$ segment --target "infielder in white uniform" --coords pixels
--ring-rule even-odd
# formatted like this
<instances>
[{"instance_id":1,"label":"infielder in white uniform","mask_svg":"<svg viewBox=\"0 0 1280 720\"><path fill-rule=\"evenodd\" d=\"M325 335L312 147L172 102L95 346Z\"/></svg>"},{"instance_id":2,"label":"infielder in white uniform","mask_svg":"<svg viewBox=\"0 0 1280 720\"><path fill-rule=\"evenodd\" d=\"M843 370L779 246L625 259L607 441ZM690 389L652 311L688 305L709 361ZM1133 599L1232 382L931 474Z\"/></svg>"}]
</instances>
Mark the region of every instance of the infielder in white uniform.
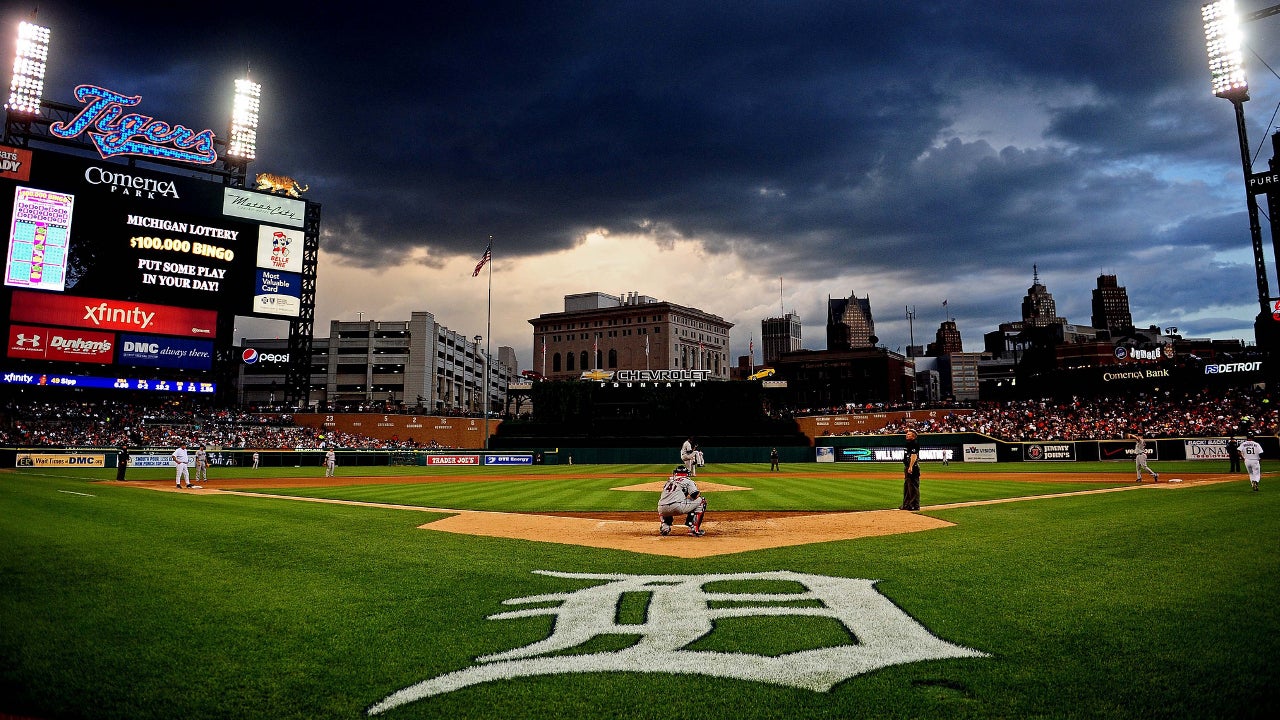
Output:
<instances>
[{"instance_id":1,"label":"infielder in white uniform","mask_svg":"<svg viewBox=\"0 0 1280 720\"><path fill-rule=\"evenodd\" d=\"M661 535L668 535L671 531L673 520L676 515L684 515L690 536L699 537L705 534L701 527L707 504L685 467L677 466L664 486L658 504L658 511L661 519L660 530Z\"/></svg>"},{"instance_id":2,"label":"infielder in white uniform","mask_svg":"<svg viewBox=\"0 0 1280 720\"><path fill-rule=\"evenodd\" d=\"M171 455L176 467L176 474L175 483L177 488L182 488L185 481L185 487L191 488L188 469L189 457L187 452L183 443L180 443L178 447Z\"/></svg>"},{"instance_id":3,"label":"infielder in white uniform","mask_svg":"<svg viewBox=\"0 0 1280 720\"><path fill-rule=\"evenodd\" d=\"M330 449L326 452L325 459L325 477L333 477L336 461L334 450Z\"/></svg>"},{"instance_id":4,"label":"infielder in white uniform","mask_svg":"<svg viewBox=\"0 0 1280 720\"><path fill-rule=\"evenodd\" d=\"M1248 433L1245 441L1239 444L1239 450L1253 491L1259 491L1260 473L1260 458L1263 453L1261 446L1254 439L1253 433Z\"/></svg>"},{"instance_id":5,"label":"infielder in white uniform","mask_svg":"<svg viewBox=\"0 0 1280 720\"><path fill-rule=\"evenodd\" d=\"M1145 439L1142 435L1134 434L1129 434L1128 437L1136 441L1134 450L1136 478L1135 482L1140 483L1142 479L1142 473L1145 469L1153 478L1153 482L1159 482L1159 474L1150 468L1147 463L1147 452Z\"/></svg>"}]
</instances>

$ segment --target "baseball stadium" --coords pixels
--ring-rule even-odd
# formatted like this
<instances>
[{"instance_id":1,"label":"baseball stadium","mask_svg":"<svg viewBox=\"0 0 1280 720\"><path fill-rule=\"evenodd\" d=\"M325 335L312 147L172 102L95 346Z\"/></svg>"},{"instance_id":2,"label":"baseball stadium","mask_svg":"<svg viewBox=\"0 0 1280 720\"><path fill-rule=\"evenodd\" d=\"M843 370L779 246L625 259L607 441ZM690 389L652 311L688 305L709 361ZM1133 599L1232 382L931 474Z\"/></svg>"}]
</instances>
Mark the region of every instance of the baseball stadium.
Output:
<instances>
[{"instance_id":1,"label":"baseball stadium","mask_svg":"<svg viewBox=\"0 0 1280 720\"><path fill-rule=\"evenodd\" d=\"M249 171L254 136L241 124L226 138L194 128L101 140L134 97L122 89L80 85L74 105L40 97L7 108L0 195L13 196L2 301L8 342L0 393L0 720L423 718L1267 718L1280 709L1280 436L1271 390L1255 375L1194 375L1172 360L1165 390L1147 396L1059 393L981 403L898 403L777 413L783 373L734 380L597 377L527 383L528 414L414 412L399 408L244 407L235 400L245 350L234 342L236 317L287 322L282 397L304 398L310 381L322 209L293 178ZM685 474L706 508L661 521L659 497ZM905 509L906 466L918 466L919 509Z\"/></svg>"}]
</instances>

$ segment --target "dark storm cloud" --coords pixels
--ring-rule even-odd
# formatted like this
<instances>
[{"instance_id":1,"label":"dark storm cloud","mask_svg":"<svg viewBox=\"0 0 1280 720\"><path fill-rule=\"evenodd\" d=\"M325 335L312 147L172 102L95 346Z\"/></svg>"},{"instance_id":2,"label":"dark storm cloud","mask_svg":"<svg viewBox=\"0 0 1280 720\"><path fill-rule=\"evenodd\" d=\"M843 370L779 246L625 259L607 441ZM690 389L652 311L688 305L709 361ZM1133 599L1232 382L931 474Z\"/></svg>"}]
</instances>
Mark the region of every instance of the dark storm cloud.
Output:
<instances>
[{"instance_id":1,"label":"dark storm cloud","mask_svg":"<svg viewBox=\"0 0 1280 720\"><path fill-rule=\"evenodd\" d=\"M64 49L74 66L55 68L47 94L69 98L72 84L92 81L145 96L152 108L190 108L195 119L221 131L231 81L247 66L264 87L260 159L254 168L298 176L324 206L324 247L356 265L439 264L459 255L474 256L489 234L500 238L509 257L569 248L591 229L701 240L709 252L766 258L764 272L817 282L853 273L977 277L997 266L1028 278L999 291L1002 310L986 306L992 287L969 290L973 324L1014 319L1034 263L1074 279L1073 286L1049 289L1071 297L1072 321L1087 323L1088 290L1101 267L1120 273L1136 306L1194 311L1249 295L1252 267L1194 260L1245 243L1230 104L1209 96L1197 2L1169 1L1147 3L1061 2L432 3L404 9L253 6L216 18L205 7L122 13L114 6L43 9L40 20L54 26L55 59ZM1033 136L1009 139L1016 127L1031 127ZM983 138L955 129L978 127Z\"/></svg>"}]
</instances>

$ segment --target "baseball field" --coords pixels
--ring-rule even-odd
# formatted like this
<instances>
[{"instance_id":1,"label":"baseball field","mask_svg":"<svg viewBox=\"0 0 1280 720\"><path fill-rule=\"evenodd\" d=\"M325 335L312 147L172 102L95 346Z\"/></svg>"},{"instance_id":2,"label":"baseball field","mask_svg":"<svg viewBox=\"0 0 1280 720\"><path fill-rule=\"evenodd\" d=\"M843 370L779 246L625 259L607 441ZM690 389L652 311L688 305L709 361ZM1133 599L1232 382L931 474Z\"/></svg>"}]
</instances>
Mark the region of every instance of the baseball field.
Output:
<instances>
[{"instance_id":1,"label":"baseball field","mask_svg":"<svg viewBox=\"0 0 1280 720\"><path fill-rule=\"evenodd\" d=\"M1134 484L1131 464L925 465L920 513L901 512L901 467L888 464L736 465L707 465L696 478L710 500L704 537L659 536L654 505L668 466L538 466L526 468L342 468L329 480L318 467L214 468L202 489L175 491L170 469L133 469L121 484L110 470L19 469L0 472L0 718L1152 718L1272 717L1280 705L1280 485L1265 462L1261 491L1202 462L1164 462L1159 483Z\"/></svg>"}]
</instances>

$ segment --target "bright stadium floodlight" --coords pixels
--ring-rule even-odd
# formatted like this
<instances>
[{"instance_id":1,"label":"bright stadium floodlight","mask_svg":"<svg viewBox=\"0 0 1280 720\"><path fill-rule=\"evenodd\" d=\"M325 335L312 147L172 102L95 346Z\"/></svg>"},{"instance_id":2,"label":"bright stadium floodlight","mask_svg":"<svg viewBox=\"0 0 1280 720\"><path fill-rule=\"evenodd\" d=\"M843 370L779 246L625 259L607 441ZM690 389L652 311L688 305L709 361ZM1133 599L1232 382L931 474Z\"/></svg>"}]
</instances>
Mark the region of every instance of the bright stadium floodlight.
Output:
<instances>
[{"instance_id":1,"label":"bright stadium floodlight","mask_svg":"<svg viewBox=\"0 0 1280 720\"><path fill-rule=\"evenodd\" d=\"M256 158L256 133L258 127L261 85L246 78L235 80L235 98L233 108L230 138L226 155L248 161Z\"/></svg>"},{"instance_id":2,"label":"bright stadium floodlight","mask_svg":"<svg viewBox=\"0 0 1280 720\"><path fill-rule=\"evenodd\" d=\"M11 93L5 108L17 113L37 114L40 110L49 44L49 29L25 21L20 23L17 41L17 47L11 84Z\"/></svg>"},{"instance_id":3,"label":"bright stadium floodlight","mask_svg":"<svg viewBox=\"0 0 1280 720\"><path fill-rule=\"evenodd\" d=\"M1201 6L1213 92L1216 97L1234 100L1248 100L1248 86L1243 65L1243 35L1239 16L1236 12L1234 0L1214 0Z\"/></svg>"}]
</instances>

